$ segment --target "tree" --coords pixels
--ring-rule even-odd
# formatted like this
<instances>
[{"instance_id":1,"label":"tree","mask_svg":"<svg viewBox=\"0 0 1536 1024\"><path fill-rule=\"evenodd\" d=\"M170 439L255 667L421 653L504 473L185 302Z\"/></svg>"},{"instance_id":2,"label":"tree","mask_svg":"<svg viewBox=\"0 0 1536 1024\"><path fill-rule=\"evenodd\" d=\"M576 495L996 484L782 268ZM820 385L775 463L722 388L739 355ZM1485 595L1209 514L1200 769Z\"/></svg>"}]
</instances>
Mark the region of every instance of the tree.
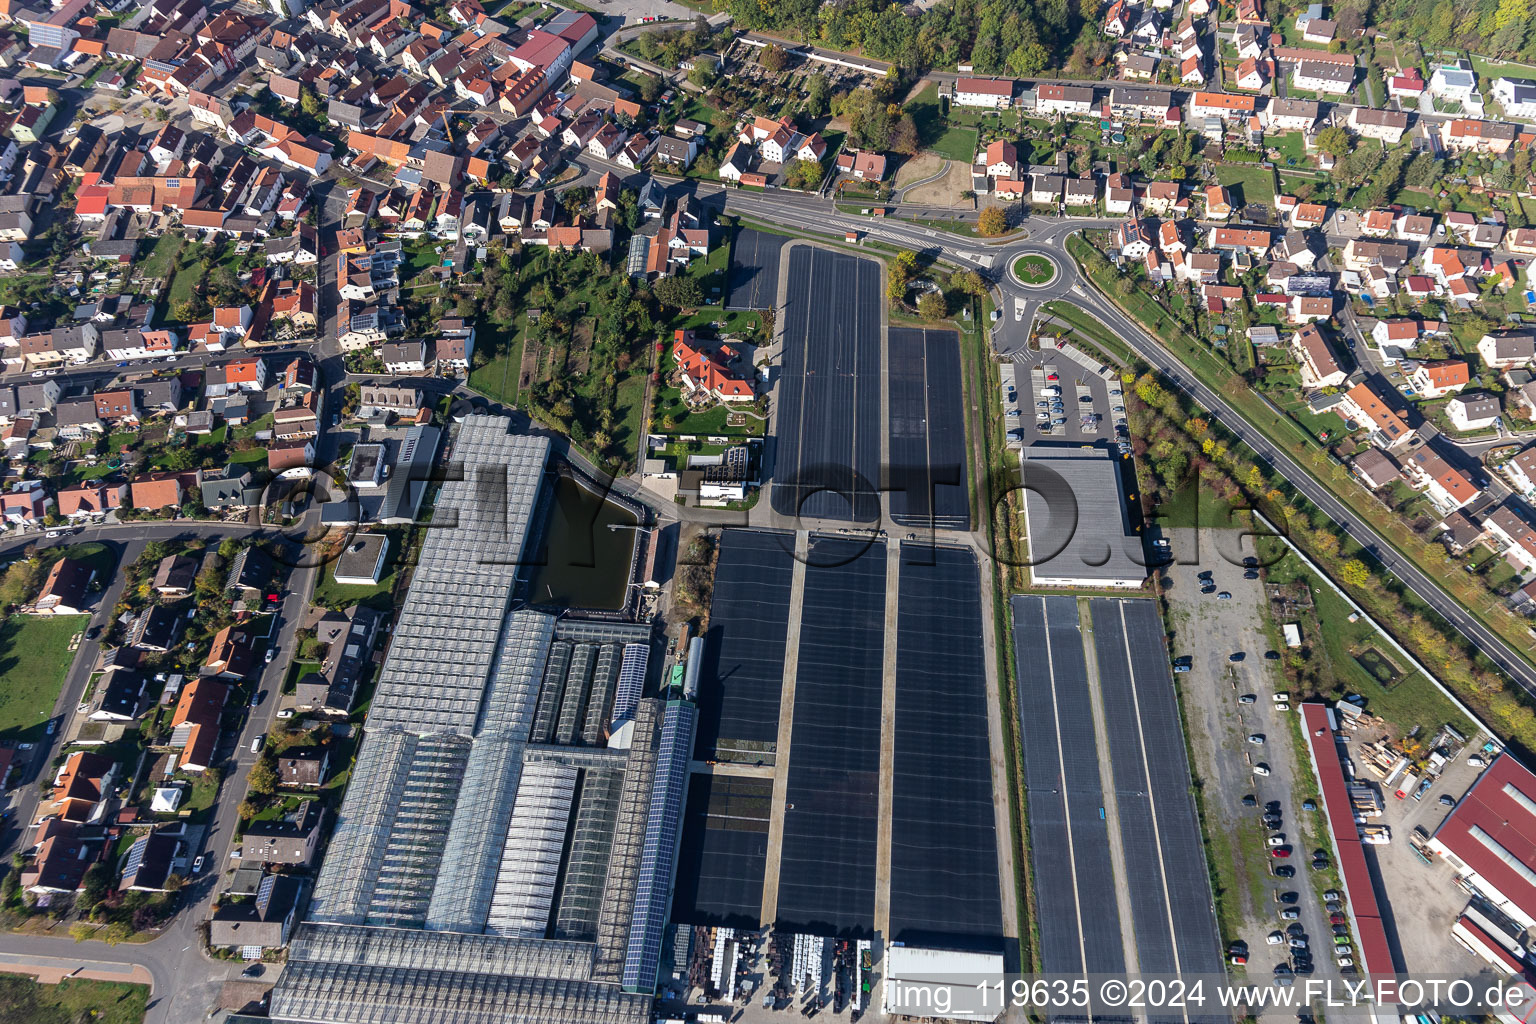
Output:
<instances>
[{"instance_id":1,"label":"tree","mask_svg":"<svg viewBox=\"0 0 1536 1024\"><path fill-rule=\"evenodd\" d=\"M783 48L775 44L770 44L761 51L759 58L759 62L764 69L772 73L777 73L783 71L787 64L788 56Z\"/></svg>"},{"instance_id":2,"label":"tree","mask_svg":"<svg viewBox=\"0 0 1536 1024\"><path fill-rule=\"evenodd\" d=\"M264 754L251 768L247 778L249 791L257 796L268 797L276 792L280 780L276 771L275 757L270 757Z\"/></svg>"},{"instance_id":3,"label":"tree","mask_svg":"<svg viewBox=\"0 0 1536 1024\"><path fill-rule=\"evenodd\" d=\"M1323 152L1328 154L1336 159L1341 159L1350 152L1351 144L1348 133L1343 127L1335 125L1324 129L1318 133L1316 140L1317 147Z\"/></svg>"},{"instance_id":4,"label":"tree","mask_svg":"<svg viewBox=\"0 0 1536 1024\"><path fill-rule=\"evenodd\" d=\"M1004 234L1008 229L1007 216L1003 208L999 206L989 206L981 212L976 226L980 234L987 237L994 237Z\"/></svg>"},{"instance_id":5,"label":"tree","mask_svg":"<svg viewBox=\"0 0 1536 1024\"><path fill-rule=\"evenodd\" d=\"M112 871L104 862L97 862L88 869L82 879L82 889L76 901L77 908L87 914L99 904L110 890L113 878Z\"/></svg>"},{"instance_id":6,"label":"tree","mask_svg":"<svg viewBox=\"0 0 1536 1024\"><path fill-rule=\"evenodd\" d=\"M828 109L830 98L830 88L826 76L819 72L808 75L805 81L806 97L803 107L807 116L813 118L819 118L825 115Z\"/></svg>"},{"instance_id":7,"label":"tree","mask_svg":"<svg viewBox=\"0 0 1536 1024\"><path fill-rule=\"evenodd\" d=\"M821 162L817 160L795 160L790 162L789 170L785 172L784 184L790 188L803 189L808 192L814 191L821 183Z\"/></svg>"},{"instance_id":8,"label":"tree","mask_svg":"<svg viewBox=\"0 0 1536 1024\"><path fill-rule=\"evenodd\" d=\"M684 276L669 276L663 278L654 285L654 294L656 299L666 305L682 308L695 308L702 302L702 293L698 284L694 279Z\"/></svg>"},{"instance_id":9,"label":"tree","mask_svg":"<svg viewBox=\"0 0 1536 1024\"><path fill-rule=\"evenodd\" d=\"M642 100L646 103L652 103L656 101L662 90L662 83L658 76L647 74L642 74L639 79L639 93Z\"/></svg>"},{"instance_id":10,"label":"tree","mask_svg":"<svg viewBox=\"0 0 1536 1024\"><path fill-rule=\"evenodd\" d=\"M889 141L889 146L892 151L907 156L913 156L917 154L920 148L920 142L915 120L910 114L903 114L891 129Z\"/></svg>"},{"instance_id":11,"label":"tree","mask_svg":"<svg viewBox=\"0 0 1536 1024\"><path fill-rule=\"evenodd\" d=\"M1031 77L1037 75L1048 67L1050 62L1050 51L1044 46L1037 42L1017 47L1009 56L1007 61L1009 69L1016 75L1022 77Z\"/></svg>"},{"instance_id":12,"label":"tree","mask_svg":"<svg viewBox=\"0 0 1536 1024\"><path fill-rule=\"evenodd\" d=\"M13 563L6 571L4 577L0 579L0 606L11 606L24 604L31 600L42 585L44 575L42 565L35 558L25 558Z\"/></svg>"},{"instance_id":13,"label":"tree","mask_svg":"<svg viewBox=\"0 0 1536 1024\"><path fill-rule=\"evenodd\" d=\"M694 67L689 72L688 81L702 89L708 89L715 81L717 77L717 69L715 61L711 58L698 57L695 61Z\"/></svg>"},{"instance_id":14,"label":"tree","mask_svg":"<svg viewBox=\"0 0 1536 1024\"><path fill-rule=\"evenodd\" d=\"M301 111L319 125L324 126L329 124L325 104L313 88L303 84L300 88L300 96L299 100Z\"/></svg>"},{"instance_id":15,"label":"tree","mask_svg":"<svg viewBox=\"0 0 1536 1024\"><path fill-rule=\"evenodd\" d=\"M1360 559L1350 559L1344 563L1340 570L1340 578L1346 585L1357 588L1364 587L1371 579L1370 569Z\"/></svg>"},{"instance_id":16,"label":"tree","mask_svg":"<svg viewBox=\"0 0 1536 1024\"><path fill-rule=\"evenodd\" d=\"M920 316L927 320L934 321L944 319L948 314L947 304L940 290L926 291L918 301L917 308Z\"/></svg>"},{"instance_id":17,"label":"tree","mask_svg":"<svg viewBox=\"0 0 1536 1024\"><path fill-rule=\"evenodd\" d=\"M973 270L956 272L951 278L951 283L953 287L970 296L980 297L986 293L986 284L979 274Z\"/></svg>"}]
</instances>

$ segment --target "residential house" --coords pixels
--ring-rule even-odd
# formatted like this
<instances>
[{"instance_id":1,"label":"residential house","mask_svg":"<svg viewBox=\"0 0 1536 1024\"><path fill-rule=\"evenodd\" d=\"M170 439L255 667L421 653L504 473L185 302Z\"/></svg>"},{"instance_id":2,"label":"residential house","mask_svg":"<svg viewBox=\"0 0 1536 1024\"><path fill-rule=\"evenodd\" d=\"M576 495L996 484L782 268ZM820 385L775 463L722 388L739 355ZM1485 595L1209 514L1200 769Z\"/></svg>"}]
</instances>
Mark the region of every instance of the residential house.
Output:
<instances>
[{"instance_id":1,"label":"residential house","mask_svg":"<svg viewBox=\"0 0 1536 1024\"><path fill-rule=\"evenodd\" d=\"M171 735L168 745L181 750L176 765L181 771L200 772L213 765L224 707L229 695L230 685L212 676L201 676L184 685L171 720Z\"/></svg>"},{"instance_id":2,"label":"residential house","mask_svg":"<svg viewBox=\"0 0 1536 1024\"><path fill-rule=\"evenodd\" d=\"M1446 415L1452 426L1461 431L1472 431L1492 428L1502 415L1501 403L1497 397L1485 392L1467 394L1460 394L1450 400L1445 407Z\"/></svg>"},{"instance_id":3,"label":"residential house","mask_svg":"<svg viewBox=\"0 0 1536 1024\"><path fill-rule=\"evenodd\" d=\"M134 840L124 861L118 884L119 891L152 892L170 892L174 886L171 880L176 862L185 858L189 846L179 831L182 827L178 822L176 833L167 828L157 829Z\"/></svg>"},{"instance_id":4,"label":"residential house","mask_svg":"<svg viewBox=\"0 0 1536 1024\"><path fill-rule=\"evenodd\" d=\"M161 596L175 599L187 596L192 592L199 565L198 560L188 555L173 554L165 557L158 563L155 574L151 582L152 589Z\"/></svg>"},{"instance_id":5,"label":"residential house","mask_svg":"<svg viewBox=\"0 0 1536 1024\"><path fill-rule=\"evenodd\" d=\"M1262 114L1263 123L1268 130L1275 132L1289 132L1293 131L1310 132L1317 123L1320 116L1320 103L1313 100L1282 98L1271 98Z\"/></svg>"},{"instance_id":6,"label":"residential house","mask_svg":"<svg viewBox=\"0 0 1536 1024\"><path fill-rule=\"evenodd\" d=\"M1230 194L1225 187L1218 185L1211 185L1204 190L1207 219L1216 220L1226 220L1231 216L1233 209Z\"/></svg>"},{"instance_id":7,"label":"residential house","mask_svg":"<svg viewBox=\"0 0 1536 1024\"><path fill-rule=\"evenodd\" d=\"M297 917L302 889L301 878L290 874L270 874L263 877L254 899L236 902L227 901L219 905L210 916L208 942L211 947L245 950L276 950L287 946Z\"/></svg>"},{"instance_id":8,"label":"residential house","mask_svg":"<svg viewBox=\"0 0 1536 1024\"><path fill-rule=\"evenodd\" d=\"M29 862L20 870L19 881L24 890L39 895L70 894L80 890L86 870L100 857L105 838L99 829L57 817L47 817L39 824L33 838L33 844L27 852Z\"/></svg>"},{"instance_id":9,"label":"residential house","mask_svg":"<svg viewBox=\"0 0 1536 1024\"><path fill-rule=\"evenodd\" d=\"M139 476L129 484L130 503L134 508L152 510L180 507L183 503L184 487L183 477L176 473L153 473Z\"/></svg>"},{"instance_id":10,"label":"residential house","mask_svg":"<svg viewBox=\"0 0 1536 1024\"><path fill-rule=\"evenodd\" d=\"M1514 124L1459 118L1441 126L1441 143L1454 154L1473 152L1503 155L1509 152L1519 135L1519 128Z\"/></svg>"},{"instance_id":11,"label":"residential house","mask_svg":"<svg viewBox=\"0 0 1536 1024\"><path fill-rule=\"evenodd\" d=\"M311 866L318 850L324 816L324 804L319 801L302 801L296 809L274 819L265 819L251 822L244 831L242 843L242 862L296 866Z\"/></svg>"},{"instance_id":12,"label":"residential house","mask_svg":"<svg viewBox=\"0 0 1536 1024\"><path fill-rule=\"evenodd\" d=\"M1303 386L1310 388L1337 386L1345 382L1347 375L1336 358L1322 331L1312 324L1308 324L1293 335L1291 346L1294 355L1300 365L1300 375Z\"/></svg>"},{"instance_id":13,"label":"residential house","mask_svg":"<svg viewBox=\"0 0 1536 1024\"><path fill-rule=\"evenodd\" d=\"M53 782L50 813L64 820L79 823L95 823L100 821L107 810L107 803L111 795L117 762L110 756L90 751L76 751L68 756L56 774Z\"/></svg>"},{"instance_id":14,"label":"residential house","mask_svg":"<svg viewBox=\"0 0 1536 1024\"><path fill-rule=\"evenodd\" d=\"M295 697L297 706L308 710L344 716L350 712L360 684L369 666L370 658L383 618L379 612L360 604L344 610L327 612L315 624L316 639L326 647L318 671L304 675L298 680ZM381 556L385 549L380 545Z\"/></svg>"},{"instance_id":15,"label":"residential house","mask_svg":"<svg viewBox=\"0 0 1536 1024\"><path fill-rule=\"evenodd\" d=\"M1293 64L1291 81L1294 88L1311 92L1337 96L1347 94L1352 90L1355 73L1353 64L1347 65L1330 61L1310 60L1300 60Z\"/></svg>"},{"instance_id":16,"label":"residential house","mask_svg":"<svg viewBox=\"0 0 1536 1024\"><path fill-rule=\"evenodd\" d=\"M1464 507L1479 497L1483 493L1465 472L1453 466L1426 445L1413 450L1403 461L1403 476L1410 486L1425 492L1442 515Z\"/></svg>"},{"instance_id":17,"label":"residential house","mask_svg":"<svg viewBox=\"0 0 1536 1024\"><path fill-rule=\"evenodd\" d=\"M247 677L256 662L255 652L256 638L245 630L237 630L233 624L225 627L215 635L211 648L200 671L200 675L240 681Z\"/></svg>"},{"instance_id":18,"label":"residential house","mask_svg":"<svg viewBox=\"0 0 1536 1024\"><path fill-rule=\"evenodd\" d=\"M1389 451L1407 446L1416 436L1402 416L1389 406L1386 400L1367 383L1359 383L1348 390L1339 406L1339 411L1368 429L1373 443Z\"/></svg>"},{"instance_id":19,"label":"residential house","mask_svg":"<svg viewBox=\"0 0 1536 1024\"><path fill-rule=\"evenodd\" d=\"M1408 115L1401 111L1372 109L1367 107L1355 106L1350 109L1349 125L1355 132L1363 137L1379 140L1389 145L1395 145L1400 142L1408 127Z\"/></svg>"},{"instance_id":20,"label":"residential house","mask_svg":"<svg viewBox=\"0 0 1536 1024\"><path fill-rule=\"evenodd\" d=\"M1498 549L1500 554L1521 571L1528 573L1536 569L1536 530L1509 502L1494 509L1483 521L1486 536Z\"/></svg>"},{"instance_id":21,"label":"residential house","mask_svg":"<svg viewBox=\"0 0 1536 1024\"><path fill-rule=\"evenodd\" d=\"M673 345L673 358L685 394L693 398L706 398L728 403L752 401L755 397L750 375L744 375L733 368L737 355L734 349L724 343L707 350L698 345L692 330L678 329L675 333Z\"/></svg>"},{"instance_id":22,"label":"residential house","mask_svg":"<svg viewBox=\"0 0 1536 1024\"><path fill-rule=\"evenodd\" d=\"M86 562L64 557L53 564L33 605L35 612L65 615L85 614L89 609L91 584L96 580L96 570Z\"/></svg>"},{"instance_id":23,"label":"residential house","mask_svg":"<svg viewBox=\"0 0 1536 1024\"><path fill-rule=\"evenodd\" d=\"M1015 85L1014 80L1004 79L985 79L970 77L961 77L956 80L954 88L954 102L961 106L984 107L1001 109L1011 106Z\"/></svg>"},{"instance_id":24,"label":"residential house","mask_svg":"<svg viewBox=\"0 0 1536 1024\"><path fill-rule=\"evenodd\" d=\"M1482 336L1477 346L1478 353L1485 365L1499 369L1524 366L1530 363L1536 355L1536 333L1525 331L1506 331Z\"/></svg>"}]
</instances>

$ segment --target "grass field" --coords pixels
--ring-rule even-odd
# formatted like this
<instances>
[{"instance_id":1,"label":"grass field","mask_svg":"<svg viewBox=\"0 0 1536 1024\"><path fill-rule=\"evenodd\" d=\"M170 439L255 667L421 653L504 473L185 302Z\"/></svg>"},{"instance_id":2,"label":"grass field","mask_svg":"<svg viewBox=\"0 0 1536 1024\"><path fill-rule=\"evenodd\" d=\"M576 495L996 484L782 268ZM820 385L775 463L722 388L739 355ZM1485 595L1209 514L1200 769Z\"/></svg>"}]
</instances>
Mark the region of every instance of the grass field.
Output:
<instances>
[{"instance_id":1,"label":"grass field","mask_svg":"<svg viewBox=\"0 0 1536 1024\"><path fill-rule=\"evenodd\" d=\"M476 334L478 343L488 355L486 363L470 372L469 384L472 389L493 399L508 404L515 404L518 398L520 368L523 355L525 317L518 316L519 327L504 330L482 317L477 322Z\"/></svg>"},{"instance_id":2,"label":"grass field","mask_svg":"<svg viewBox=\"0 0 1536 1024\"><path fill-rule=\"evenodd\" d=\"M1255 164L1232 163L1219 165L1217 169L1218 182L1232 190L1234 207L1250 203L1260 203L1273 208L1275 192L1275 178L1272 170Z\"/></svg>"},{"instance_id":3,"label":"grass field","mask_svg":"<svg viewBox=\"0 0 1536 1024\"><path fill-rule=\"evenodd\" d=\"M931 83L904 107L914 117L922 147L946 158L969 163L974 157L978 136L976 128L951 124L944 114L936 83Z\"/></svg>"},{"instance_id":4,"label":"grass field","mask_svg":"<svg viewBox=\"0 0 1536 1024\"><path fill-rule=\"evenodd\" d=\"M1451 723L1465 735L1472 735L1476 729L1427 678L1414 670L1365 617L1349 622L1352 611L1349 604L1286 549L1286 553L1271 564L1266 572L1268 583L1279 584L1302 581L1311 588L1317 619L1326 625L1319 636L1304 636L1304 645L1321 643L1336 690L1330 696L1341 697L1350 692L1366 698L1368 710L1396 725L1405 736L1417 726L1428 737L1442 724ZM1400 679L1388 689L1357 660L1358 652L1376 650L1401 670ZM1258 538L1260 562L1268 564L1280 545L1273 539Z\"/></svg>"},{"instance_id":5,"label":"grass field","mask_svg":"<svg viewBox=\"0 0 1536 1024\"><path fill-rule=\"evenodd\" d=\"M1027 284L1043 284L1051 280L1054 275L1054 270L1049 261L1039 255L1023 255L1016 260L1013 267L1014 274L1022 281Z\"/></svg>"},{"instance_id":6,"label":"grass field","mask_svg":"<svg viewBox=\"0 0 1536 1024\"><path fill-rule=\"evenodd\" d=\"M70 637L86 627L89 616L44 616L14 615L0 624L0 738L15 741L40 739L74 655L68 648Z\"/></svg>"},{"instance_id":7,"label":"grass field","mask_svg":"<svg viewBox=\"0 0 1536 1024\"><path fill-rule=\"evenodd\" d=\"M76 979L65 980L56 985L41 984L26 975L0 974L0 1020L41 1024L75 1024L84 1020L96 1024L142 1024L147 1009L149 990L147 986L113 982Z\"/></svg>"},{"instance_id":8,"label":"grass field","mask_svg":"<svg viewBox=\"0 0 1536 1024\"><path fill-rule=\"evenodd\" d=\"M1491 79L1504 78L1530 80L1536 80L1536 66L1526 64L1510 63L1472 55L1471 60L1475 74Z\"/></svg>"}]
</instances>

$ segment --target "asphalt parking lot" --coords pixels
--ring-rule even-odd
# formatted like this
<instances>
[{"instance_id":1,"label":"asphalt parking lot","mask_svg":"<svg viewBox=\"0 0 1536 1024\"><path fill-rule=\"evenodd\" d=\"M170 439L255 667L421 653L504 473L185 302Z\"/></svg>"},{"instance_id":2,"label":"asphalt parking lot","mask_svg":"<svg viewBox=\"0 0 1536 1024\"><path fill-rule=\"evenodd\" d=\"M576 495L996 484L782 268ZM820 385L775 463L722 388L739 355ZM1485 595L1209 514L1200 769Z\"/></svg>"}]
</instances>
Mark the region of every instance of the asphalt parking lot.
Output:
<instances>
[{"instance_id":1,"label":"asphalt parking lot","mask_svg":"<svg viewBox=\"0 0 1536 1024\"><path fill-rule=\"evenodd\" d=\"M1124 407L1120 396L1110 396L1107 382L1059 350L1044 349L1038 352L1026 353L1015 361L1021 427L1024 432L1023 442L1026 446L1039 442L1090 443L1115 440L1113 407ZM1043 420L1041 413L1050 413Z\"/></svg>"},{"instance_id":2,"label":"asphalt parking lot","mask_svg":"<svg viewBox=\"0 0 1536 1024\"><path fill-rule=\"evenodd\" d=\"M1196 778L1201 786L1210 855L1232 865L1223 924L1237 930L1222 940L1247 943L1249 975L1264 978L1288 958L1266 937L1300 925L1300 935L1315 952L1315 978L1337 974L1332 957L1317 947L1331 947L1332 935L1309 866L1312 851L1321 846L1322 814L1303 810L1294 780L1307 762L1297 754L1290 712L1278 712L1273 698L1284 678L1264 655L1271 644L1263 629L1263 580L1247 580L1241 558L1254 554L1248 537L1237 548L1231 531L1178 529L1169 531L1175 563L1168 568L1169 629L1173 632L1173 656L1190 658L1188 671L1177 673ZM1282 920L1276 893L1297 892L1296 921ZM1262 817L1269 802L1279 802L1279 827L1266 829ZM1283 836L1291 856L1274 858L1267 843L1275 835ZM1209 570L1215 593L1202 595L1198 573ZM1293 878L1275 877L1273 869L1283 864L1296 870ZM1266 765L1269 776L1253 775L1254 764ZM1252 794L1256 806L1244 806L1243 797ZM1249 693L1255 697L1252 704L1239 703Z\"/></svg>"}]
</instances>

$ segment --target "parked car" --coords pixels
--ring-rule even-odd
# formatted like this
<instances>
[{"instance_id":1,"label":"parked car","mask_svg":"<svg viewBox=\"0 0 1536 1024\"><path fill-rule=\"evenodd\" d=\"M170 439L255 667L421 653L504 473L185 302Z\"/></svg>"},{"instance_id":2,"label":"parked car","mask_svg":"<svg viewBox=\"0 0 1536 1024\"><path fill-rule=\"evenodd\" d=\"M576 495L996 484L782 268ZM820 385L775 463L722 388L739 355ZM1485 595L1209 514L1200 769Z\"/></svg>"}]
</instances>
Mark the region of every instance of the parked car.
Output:
<instances>
[{"instance_id":1,"label":"parked car","mask_svg":"<svg viewBox=\"0 0 1536 1024\"><path fill-rule=\"evenodd\" d=\"M1271 774L1270 768L1266 764L1260 763L1252 766L1252 771L1255 776L1266 777Z\"/></svg>"}]
</instances>

